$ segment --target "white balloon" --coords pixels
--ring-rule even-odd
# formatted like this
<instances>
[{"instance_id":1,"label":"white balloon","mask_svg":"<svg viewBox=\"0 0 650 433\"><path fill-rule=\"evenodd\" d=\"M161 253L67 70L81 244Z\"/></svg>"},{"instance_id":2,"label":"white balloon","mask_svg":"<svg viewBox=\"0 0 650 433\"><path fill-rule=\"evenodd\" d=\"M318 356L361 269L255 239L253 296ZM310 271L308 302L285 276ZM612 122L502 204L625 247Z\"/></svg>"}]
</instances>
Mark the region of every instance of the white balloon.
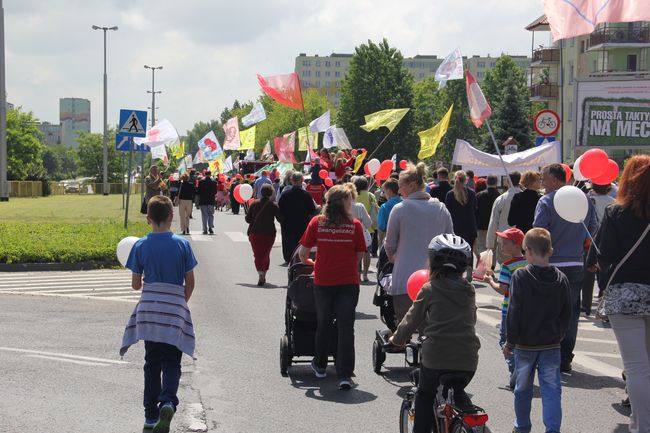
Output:
<instances>
[{"instance_id":1,"label":"white balloon","mask_svg":"<svg viewBox=\"0 0 650 433\"><path fill-rule=\"evenodd\" d=\"M557 191L553 199L553 203L556 211L560 217L569 222L574 223L580 223L584 221L588 212L588 201L587 197L579 188L572 186L564 186Z\"/></svg>"},{"instance_id":2,"label":"white balloon","mask_svg":"<svg viewBox=\"0 0 650 433\"><path fill-rule=\"evenodd\" d=\"M574 179L578 181L585 181L588 179L587 178L583 176L581 172L579 167L582 159L582 155L575 161L574 165L573 170Z\"/></svg>"},{"instance_id":3,"label":"white balloon","mask_svg":"<svg viewBox=\"0 0 650 433\"><path fill-rule=\"evenodd\" d=\"M368 164L368 170L373 177L378 171L379 171L381 166L381 162L378 159L374 158L370 160L369 160L367 164Z\"/></svg>"},{"instance_id":4,"label":"white balloon","mask_svg":"<svg viewBox=\"0 0 650 433\"><path fill-rule=\"evenodd\" d=\"M130 253L134 245L139 239L138 237L130 236L124 238L118 243L116 253L118 260L121 265L125 267Z\"/></svg>"},{"instance_id":5,"label":"white balloon","mask_svg":"<svg viewBox=\"0 0 650 433\"><path fill-rule=\"evenodd\" d=\"M253 195L253 188L248 184L243 184L240 186L239 193L240 195L244 201L248 201Z\"/></svg>"}]
</instances>

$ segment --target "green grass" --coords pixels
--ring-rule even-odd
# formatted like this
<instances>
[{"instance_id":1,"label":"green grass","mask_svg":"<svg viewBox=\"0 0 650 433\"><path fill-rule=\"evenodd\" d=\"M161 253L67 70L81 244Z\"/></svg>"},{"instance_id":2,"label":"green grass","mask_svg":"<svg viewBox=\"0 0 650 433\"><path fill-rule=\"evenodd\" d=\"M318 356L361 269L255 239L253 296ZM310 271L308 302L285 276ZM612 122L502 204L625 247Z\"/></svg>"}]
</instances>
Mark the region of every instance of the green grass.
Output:
<instances>
[{"instance_id":1,"label":"green grass","mask_svg":"<svg viewBox=\"0 0 650 433\"><path fill-rule=\"evenodd\" d=\"M121 195L66 195L41 198L12 198L8 203L0 203L0 263L43 263L52 262L71 263L91 261L103 262L116 260L116 244L125 236L142 236L150 230L143 215L139 214L140 202L140 195L132 195L129 212L129 225L127 230L123 229L124 217Z\"/></svg>"}]
</instances>

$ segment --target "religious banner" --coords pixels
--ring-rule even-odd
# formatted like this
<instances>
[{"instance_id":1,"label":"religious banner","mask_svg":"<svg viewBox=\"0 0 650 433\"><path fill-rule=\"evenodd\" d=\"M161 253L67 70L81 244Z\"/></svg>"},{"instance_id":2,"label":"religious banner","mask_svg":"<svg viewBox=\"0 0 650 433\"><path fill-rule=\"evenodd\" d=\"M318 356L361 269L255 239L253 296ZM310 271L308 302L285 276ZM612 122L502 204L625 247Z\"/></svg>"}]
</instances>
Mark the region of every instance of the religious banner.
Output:
<instances>
[{"instance_id":1,"label":"religious banner","mask_svg":"<svg viewBox=\"0 0 650 433\"><path fill-rule=\"evenodd\" d=\"M198 146L201 153L202 159L205 161L212 161L222 156L223 155L223 151L220 145L214 132L210 131L198 142Z\"/></svg>"},{"instance_id":2,"label":"religious banner","mask_svg":"<svg viewBox=\"0 0 650 433\"><path fill-rule=\"evenodd\" d=\"M277 156L279 162L290 163L297 163L294 153L296 133L295 131L280 137L274 137L274 143L275 153Z\"/></svg>"},{"instance_id":3,"label":"religious banner","mask_svg":"<svg viewBox=\"0 0 650 433\"><path fill-rule=\"evenodd\" d=\"M266 119L266 113L263 106L261 102L257 101L254 105L250 113L242 118L242 123L244 127L248 127L252 125L256 124Z\"/></svg>"},{"instance_id":4,"label":"religious banner","mask_svg":"<svg viewBox=\"0 0 650 433\"><path fill-rule=\"evenodd\" d=\"M238 119L237 117L233 117L228 120L223 126L224 131L225 135L223 147L224 150L238 150L240 146L240 141Z\"/></svg>"}]
</instances>

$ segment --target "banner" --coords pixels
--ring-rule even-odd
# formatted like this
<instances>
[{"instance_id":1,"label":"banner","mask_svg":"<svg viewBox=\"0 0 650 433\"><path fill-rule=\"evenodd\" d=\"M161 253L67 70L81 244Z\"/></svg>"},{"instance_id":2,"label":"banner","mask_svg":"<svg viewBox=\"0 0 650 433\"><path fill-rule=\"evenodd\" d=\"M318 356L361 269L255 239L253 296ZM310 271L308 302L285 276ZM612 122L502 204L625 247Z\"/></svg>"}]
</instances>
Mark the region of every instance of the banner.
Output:
<instances>
[{"instance_id":1,"label":"banner","mask_svg":"<svg viewBox=\"0 0 650 433\"><path fill-rule=\"evenodd\" d=\"M215 174L222 173L223 171L223 165L224 163L222 159L216 159L214 160L209 162L209 169L213 175Z\"/></svg>"},{"instance_id":2,"label":"banner","mask_svg":"<svg viewBox=\"0 0 650 433\"><path fill-rule=\"evenodd\" d=\"M470 111L470 118L473 124L479 129L486 120L491 116L492 112L491 108L477 82L469 70L467 72L466 86L468 103Z\"/></svg>"},{"instance_id":3,"label":"banner","mask_svg":"<svg viewBox=\"0 0 650 433\"><path fill-rule=\"evenodd\" d=\"M151 148L162 145L167 146L173 146L179 144L180 141L178 133L170 121L166 119L162 119L158 124L148 130L145 137L134 137L134 143L138 145L145 144Z\"/></svg>"},{"instance_id":4,"label":"banner","mask_svg":"<svg viewBox=\"0 0 650 433\"><path fill-rule=\"evenodd\" d=\"M279 162L288 163L297 163L294 153L296 132L292 132L281 137L274 137L274 148Z\"/></svg>"},{"instance_id":5,"label":"banner","mask_svg":"<svg viewBox=\"0 0 650 433\"><path fill-rule=\"evenodd\" d=\"M254 105L250 113L242 118L242 123L244 127L248 127L252 125L256 124L266 119L266 114L262 103L258 101Z\"/></svg>"},{"instance_id":6,"label":"banner","mask_svg":"<svg viewBox=\"0 0 650 433\"><path fill-rule=\"evenodd\" d=\"M202 150L200 148L196 153L195 158L194 156L193 164L205 163L206 162L203 156Z\"/></svg>"},{"instance_id":7,"label":"banner","mask_svg":"<svg viewBox=\"0 0 650 433\"><path fill-rule=\"evenodd\" d=\"M254 149L255 144L255 140L256 126L250 128L240 132L240 145L239 150L243 150Z\"/></svg>"},{"instance_id":8,"label":"banner","mask_svg":"<svg viewBox=\"0 0 650 433\"><path fill-rule=\"evenodd\" d=\"M313 120L309 125L310 131L316 133L320 132L324 132L331 126L330 121L330 109L323 114L319 117Z\"/></svg>"},{"instance_id":9,"label":"banner","mask_svg":"<svg viewBox=\"0 0 650 433\"><path fill-rule=\"evenodd\" d=\"M244 161L255 161L255 154L254 150L250 149L249 150L248 149L244 158Z\"/></svg>"},{"instance_id":10,"label":"banner","mask_svg":"<svg viewBox=\"0 0 650 433\"><path fill-rule=\"evenodd\" d=\"M351 145L343 128L337 128L336 125L332 125L325 133L323 140L323 147L327 149L334 147L338 147L340 149L352 149Z\"/></svg>"},{"instance_id":11,"label":"banner","mask_svg":"<svg viewBox=\"0 0 650 433\"><path fill-rule=\"evenodd\" d=\"M264 77L258 74L257 77L262 90L269 96L281 104L293 109L303 109L303 102L301 92L300 83L298 75L294 72L289 74Z\"/></svg>"},{"instance_id":12,"label":"banner","mask_svg":"<svg viewBox=\"0 0 650 433\"><path fill-rule=\"evenodd\" d=\"M367 155L367 151L357 155L354 166L353 171L353 173L358 173L362 166L364 160Z\"/></svg>"},{"instance_id":13,"label":"banner","mask_svg":"<svg viewBox=\"0 0 650 433\"><path fill-rule=\"evenodd\" d=\"M395 128L410 109L408 108L404 108L400 109L393 109L383 110L364 116L366 124L360 126L361 128L369 132L384 126L388 128L390 132Z\"/></svg>"},{"instance_id":14,"label":"banner","mask_svg":"<svg viewBox=\"0 0 650 433\"><path fill-rule=\"evenodd\" d=\"M164 161L167 166L168 162L168 158L167 154L166 147L165 145L159 145L157 146L151 147L151 156L152 160L155 159L159 159Z\"/></svg>"},{"instance_id":15,"label":"banner","mask_svg":"<svg viewBox=\"0 0 650 433\"><path fill-rule=\"evenodd\" d=\"M317 133L308 133L306 127L298 129L298 141L299 145L298 150L301 151L307 151L309 146L313 149L317 147L318 137Z\"/></svg>"},{"instance_id":16,"label":"banner","mask_svg":"<svg viewBox=\"0 0 650 433\"><path fill-rule=\"evenodd\" d=\"M453 109L453 103L439 123L427 130L417 133L420 138L421 146L420 150L418 154L418 159L421 160L428 158L434 155L440 142L441 142L448 129Z\"/></svg>"},{"instance_id":17,"label":"banner","mask_svg":"<svg viewBox=\"0 0 650 433\"><path fill-rule=\"evenodd\" d=\"M234 168L231 155L229 155L225 160L223 164L223 170L225 174L234 170Z\"/></svg>"},{"instance_id":18,"label":"banner","mask_svg":"<svg viewBox=\"0 0 650 433\"><path fill-rule=\"evenodd\" d=\"M224 150L238 150L240 146L239 128L238 121L237 117L233 117L226 122L223 126L224 131L225 135L223 147Z\"/></svg>"},{"instance_id":19,"label":"banner","mask_svg":"<svg viewBox=\"0 0 650 433\"><path fill-rule=\"evenodd\" d=\"M176 159L180 159L184 157L185 153L185 149L184 142L182 142L176 145L170 146L170 151L172 156Z\"/></svg>"},{"instance_id":20,"label":"banner","mask_svg":"<svg viewBox=\"0 0 650 433\"><path fill-rule=\"evenodd\" d=\"M199 150L201 151L201 157L203 161L212 161L223 156L223 151L220 145L214 132L210 130L198 143Z\"/></svg>"},{"instance_id":21,"label":"banner","mask_svg":"<svg viewBox=\"0 0 650 433\"><path fill-rule=\"evenodd\" d=\"M264 147L261 155L261 159L263 159L267 157L268 156L272 155L272 149L271 151L270 141L267 141L267 142Z\"/></svg>"},{"instance_id":22,"label":"banner","mask_svg":"<svg viewBox=\"0 0 650 433\"><path fill-rule=\"evenodd\" d=\"M463 79L464 75L463 62L462 55L459 48L456 48L453 52L449 54L435 72L435 78L438 82L440 88L444 88L447 81Z\"/></svg>"},{"instance_id":23,"label":"banner","mask_svg":"<svg viewBox=\"0 0 650 433\"><path fill-rule=\"evenodd\" d=\"M556 141L551 143L545 144L524 151L502 156L508 172L516 171L523 172L531 170L540 172L540 168L551 163L560 163L562 160L560 143ZM462 166L463 170L473 170L477 176L486 176L492 174L504 172L500 160L498 156L483 152L473 147L467 142L463 140L457 139L453 157L452 164Z\"/></svg>"}]
</instances>

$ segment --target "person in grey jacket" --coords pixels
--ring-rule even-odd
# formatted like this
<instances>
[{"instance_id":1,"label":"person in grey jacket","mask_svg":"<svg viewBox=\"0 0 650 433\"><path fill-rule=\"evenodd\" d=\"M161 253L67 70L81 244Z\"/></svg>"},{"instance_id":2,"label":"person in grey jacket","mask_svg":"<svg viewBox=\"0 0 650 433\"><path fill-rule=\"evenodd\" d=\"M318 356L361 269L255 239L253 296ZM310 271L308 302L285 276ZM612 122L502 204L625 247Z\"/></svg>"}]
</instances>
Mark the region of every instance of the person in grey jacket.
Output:
<instances>
[{"instance_id":1,"label":"person in grey jacket","mask_svg":"<svg viewBox=\"0 0 650 433\"><path fill-rule=\"evenodd\" d=\"M392 276L392 283L388 292L392 296L396 319L399 323L413 303L407 294L407 280L416 271L427 268L427 247L430 240L437 235L445 233L453 233L453 224L450 214L445 205L425 192L425 185L426 169L424 163L420 163L415 167L411 167L401 172L399 178L399 190L404 200L394 207L389 217L386 236L384 243L385 252L394 266Z\"/></svg>"}]
</instances>

